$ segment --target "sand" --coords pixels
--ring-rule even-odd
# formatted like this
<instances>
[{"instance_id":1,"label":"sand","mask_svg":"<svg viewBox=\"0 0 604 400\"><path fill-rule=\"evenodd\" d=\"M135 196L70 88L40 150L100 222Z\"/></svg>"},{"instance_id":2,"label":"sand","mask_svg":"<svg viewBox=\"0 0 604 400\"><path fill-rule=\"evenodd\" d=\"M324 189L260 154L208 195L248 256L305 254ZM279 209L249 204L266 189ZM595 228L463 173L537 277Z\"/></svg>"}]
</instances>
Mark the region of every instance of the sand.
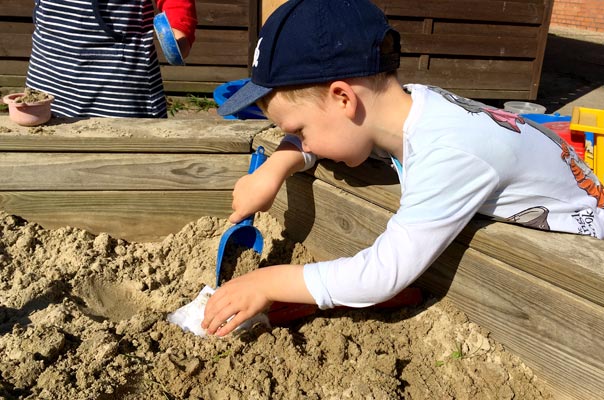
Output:
<instances>
[{"instance_id":1,"label":"sand","mask_svg":"<svg viewBox=\"0 0 604 400\"><path fill-rule=\"evenodd\" d=\"M436 399L552 399L544 385L520 360L490 338L488 332L470 321L447 300L431 298L427 293L421 306L390 309L343 309L319 311L282 327L257 327L223 339L197 337L166 321L166 315L192 300L203 286L215 283L215 260L220 236L229 225L226 220L205 216L158 243L128 243L123 240L68 227L49 231L21 217L0 213L0 397L10 399ZM281 226L268 214L260 213L255 222L266 240L260 263L291 262L302 263L314 260L303 246L283 238Z\"/></svg>"}]
</instances>

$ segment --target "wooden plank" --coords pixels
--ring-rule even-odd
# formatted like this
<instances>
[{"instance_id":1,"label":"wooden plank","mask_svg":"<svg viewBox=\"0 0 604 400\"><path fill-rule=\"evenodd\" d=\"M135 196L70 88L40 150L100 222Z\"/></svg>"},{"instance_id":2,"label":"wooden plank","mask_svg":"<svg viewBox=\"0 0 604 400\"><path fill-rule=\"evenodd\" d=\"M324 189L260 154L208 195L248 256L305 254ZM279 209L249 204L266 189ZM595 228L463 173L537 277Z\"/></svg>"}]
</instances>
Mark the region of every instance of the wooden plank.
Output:
<instances>
[{"instance_id":1,"label":"wooden plank","mask_svg":"<svg viewBox=\"0 0 604 400\"><path fill-rule=\"evenodd\" d=\"M0 0L0 12L1 16L12 17L27 17L31 18L33 13L34 5L34 1L24 1L4 0Z\"/></svg>"},{"instance_id":2,"label":"wooden plank","mask_svg":"<svg viewBox=\"0 0 604 400\"><path fill-rule=\"evenodd\" d=\"M248 34L247 30L217 30L197 29L196 34L196 40L186 61L188 65L204 64L209 65L234 66L247 66L248 58ZM166 64L167 62L162 52L158 51L160 63ZM159 43L155 40L156 49L160 49Z\"/></svg>"},{"instance_id":3,"label":"wooden plank","mask_svg":"<svg viewBox=\"0 0 604 400\"><path fill-rule=\"evenodd\" d=\"M32 35L28 33L20 33L0 32L0 57L25 58L29 58L32 47Z\"/></svg>"},{"instance_id":4,"label":"wooden plank","mask_svg":"<svg viewBox=\"0 0 604 400\"><path fill-rule=\"evenodd\" d=\"M457 55L491 57L526 58L535 58L537 55L537 38L523 38L496 36L462 35L448 34L417 34L407 33L401 35L401 53L422 54Z\"/></svg>"},{"instance_id":5,"label":"wooden plank","mask_svg":"<svg viewBox=\"0 0 604 400\"><path fill-rule=\"evenodd\" d=\"M600 306L604 306L604 291L602 285L604 281L604 241L578 235L541 231L517 227L513 225L502 223L496 223L477 219L472 221L457 239L461 243L465 244L480 252L555 285Z\"/></svg>"},{"instance_id":6,"label":"wooden plank","mask_svg":"<svg viewBox=\"0 0 604 400\"><path fill-rule=\"evenodd\" d=\"M2 74L7 75L21 75L25 76L27 72L28 68L28 60L12 60L2 59L0 62L0 70Z\"/></svg>"},{"instance_id":7,"label":"wooden plank","mask_svg":"<svg viewBox=\"0 0 604 400\"><path fill-rule=\"evenodd\" d=\"M12 191L49 190L140 190L231 190L238 179L247 173L250 155L164 154L60 153L31 153L15 152L13 153L0 153L0 189Z\"/></svg>"},{"instance_id":8,"label":"wooden plank","mask_svg":"<svg viewBox=\"0 0 604 400\"><path fill-rule=\"evenodd\" d=\"M91 118L80 120L55 118L51 120L49 125L44 125L42 133L32 134L30 128L20 126L11 121L8 115L0 115L0 125L11 131L2 134L0 142L0 151L81 152L185 153L250 153L252 137L270 124L265 120L240 121L236 120L225 120L219 117L211 118L178 120L174 119L149 119ZM119 137L114 132L120 132Z\"/></svg>"},{"instance_id":9,"label":"wooden plank","mask_svg":"<svg viewBox=\"0 0 604 400\"><path fill-rule=\"evenodd\" d=\"M537 37L538 41L537 48L537 56L533 66L532 83L530 87L530 99L532 100L537 98L541 76L542 67L548 35L554 0L544 0L545 10L544 21L539 27L539 31Z\"/></svg>"},{"instance_id":10,"label":"wooden plank","mask_svg":"<svg viewBox=\"0 0 604 400\"><path fill-rule=\"evenodd\" d=\"M168 86L168 82L199 83L203 82L207 84L213 83L220 84L230 81L244 78L249 76L247 71L247 67L206 66L180 66L162 65L161 68L165 88Z\"/></svg>"},{"instance_id":11,"label":"wooden plank","mask_svg":"<svg viewBox=\"0 0 604 400\"><path fill-rule=\"evenodd\" d=\"M249 73L251 76L251 67L253 63L254 53L255 48L258 40L258 36L261 26L261 21L260 23L261 15L261 3L260 5L261 0L250 0L250 7L248 29L248 49L247 47L248 57L247 65L248 67Z\"/></svg>"},{"instance_id":12,"label":"wooden plank","mask_svg":"<svg viewBox=\"0 0 604 400\"><path fill-rule=\"evenodd\" d=\"M201 217L208 215L226 218L232 211L230 207L232 195L229 191L156 191L84 192L80 191L70 192L46 191L24 192L0 192L0 209L39 224L48 229L55 229L66 226L78 227L96 234L105 232L114 237L136 242L161 241L168 235L178 232L184 225Z\"/></svg>"},{"instance_id":13,"label":"wooden plank","mask_svg":"<svg viewBox=\"0 0 604 400\"><path fill-rule=\"evenodd\" d=\"M210 1L206 1L196 0L196 9L198 22L198 26L205 26L234 27L247 28L248 24L250 4L250 0L238 0Z\"/></svg>"},{"instance_id":14,"label":"wooden plank","mask_svg":"<svg viewBox=\"0 0 604 400\"><path fill-rule=\"evenodd\" d=\"M0 87L24 87L25 85L25 76L0 75ZM2 73L0 69L0 74Z\"/></svg>"},{"instance_id":15,"label":"wooden plank","mask_svg":"<svg viewBox=\"0 0 604 400\"><path fill-rule=\"evenodd\" d=\"M522 60L470 59L466 58L452 58L431 56L427 70L420 70L418 66L420 62L420 57L406 57L401 57L401 63L398 74L400 79L404 82L422 83L447 88L466 89L473 90L526 91L530 86L534 61ZM500 78L504 73L506 77L505 81ZM472 76L471 81L467 76Z\"/></svg>"},{"instance_id":16,"label":"wooden plank","mask_svg":"<svg viewBox=\"0 0 604 400\"><path fill-rule=\"evenodd\" d=\"M473 321L489 330L494 338L520 357L538 376L545 379L559 399L591 400L601 397L604 379L604 309L533 276L517 269L517 265L508 265L472 249L453 244L428 270L416 283L439 295L447 295Z\"/></svg>"},{"instance_id":17,"label":"wooden plank","mask_svg":"<svg viewBox=\"0 0 604 400\"><path fill-rule=\"evenodd\" d=\"M34 26L32 22L21 21L7 20L0 20L0 33L5 34L26 34L30 35L33 34Z\"/></svg>"},{"instance_id":18,"label":"wooden plank","mask_svg":"<svg viewBox=\"0 0 604 400\"><path fill-rule=\"evenodd\" d=\"M249 144L244 141L232 140L228 138L213 140L209 140L204 138L183 140L174 138L159 138L155 137L141 138L122 138L113 139L105 137L85 137L81 138L73 137L37 136L3 136L0 145L0 151L64 151L95 152L99 153L112 152L169 153L244 153L249 152Z\"/></svg>"},{"instance_id":19,"label":"wooden plank","mask_svg":"<svg viewBox=\"0 0 604 400\"><path fill-rule=\"evenodd\" d=\"M289 237L306 245L317 260L324 260L353 255L359 250L370 246L376 238L378 233L384 230L391 213L317 179L305 174L296 174L287 180L279 192L270 212L276 218L282 223Z\"/></svg>"},{"instance_id":20,"label":"wooden plank","mask_svg":"<svg viewBox=\"0 0 604 400\"><path fill-rule=\"evenodd\" d=\"M164 82L164 89L167 94L174 93L180 93L178 94L187 93L212 93L219 86L225 82L208 82L186 81L180 81L168 80ZM245 77L246 76L242 76L238 79Z\"/></svg>"},{"instance_id":21,"label":"wooden plank","mask_svg":"<svg viewBox=\"0 0 604 400\"><path fill-rule=\"evenodd\" d=\"M540 24L544 22L545 13L543 0L529 1L522 1L490 0L477 3L473 0L411 0L407 1L391 0L375 0L376 5L383 9L390 20L398 16L448 19L499 22L509 22L521 24Z\"/></svg>"},{"instance_id":22,"label":"wooden plank","mask_svg":"<svg viewBox=\"0 0 604 400\"><path fill-rule=\"evenodd\" d=\"M433 33L438 34L470 35L506 37L537 39L541 30L539 26L520 25L508 24L489 24L473 22L439 20L434 23Z\"/></svg>"}]
</instances>

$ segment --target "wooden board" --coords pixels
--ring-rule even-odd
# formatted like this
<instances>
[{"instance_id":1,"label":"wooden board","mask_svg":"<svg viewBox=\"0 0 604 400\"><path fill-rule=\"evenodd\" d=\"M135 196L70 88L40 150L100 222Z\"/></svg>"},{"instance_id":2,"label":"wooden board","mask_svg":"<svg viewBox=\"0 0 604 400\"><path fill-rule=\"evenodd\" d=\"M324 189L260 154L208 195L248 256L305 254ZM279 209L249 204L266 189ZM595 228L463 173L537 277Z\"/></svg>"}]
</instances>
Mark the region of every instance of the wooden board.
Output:
<instances>
[{"instance_id":1,"label":"wooden board","mask_svg":"<svg viewBox=\"0 0 604 400\"><path fill-rule=\"evenodd\" d=\"M11 131L2 133L0 144L0 151L85 152L183 153L250 153L252 137L270 124L265 120L242 121L214 118L177 120L173 119L135 119L87 118L83 120L54 118L38 133L32 134L31 129L17 125L6 115L0 115L0 125Z\"/></svg>"},{"instance_id":2,"label":"wooden board","mask_svg":"<svg viewBox=\"0 0 604 400\"><path fill-rule=\"evenodd\" d=\"M236 27L241 28L247 28L249 23L250 13L250 2L258 0L228 0L218 1L196 0L196 9L198 22L198 26Z\"/></svg>"},{"instance_id":3,"label":"wooden board","mask_svg":"<svg viewBox=\"0 0 604 400\"><path fill-rule=\"evenodd\" d=\"M225 218L232 212L230 205L231 199L231 190L196 191L159 191L0 191L0 209L39 224L48 229L55 229L67 226L79 227L95 234L105 232L114 237L137 242L154 242L163 240L167 235L178 232L188 223L208 215Z\"/></svg>"},{"instance_id":4,"label":"wooden board","mask_svg":"<svg viewBox=\"0 0 604 400\"><path fill-rule=\"evenodd\" d=\"M376 0L375 3L382 9L389 18L398 16L447 19L514 23L521 24L541 24L546 16L546 8L549 0L518 0L514 1L498 0L488 0L488 6L478 7L476 2L471 0L408 0L404 1L390 0Z\"/></svg>"},{"instance_id":5,"label":"wooden board","mask_svg":"<svg viewBox=\"0 0 604 400\"><path fill-rule=\"evenodd\" d=\"M484 254L513 266L519 270L523 271L600 306L604 306L604 241L582 236L562 233L546 232L525 228L521 228L508 224L494 223L481 219L474 219L456 240Z\"/></svg>"},{"instance_id":6,"label":"wooden board","mask_svg":"<svg viewBox=\"0 0 604 400\"><path fill-rule=\"evenodd\" d=\"M94 190L230 190L239 178L247 173L250 155L202 154L158 154L130 153L126 154L104 153L39 153L11 152L0 154L0 187L4 190L14 191L19 190L55 190L59 191Z\"/></svg>"}]
</instances>

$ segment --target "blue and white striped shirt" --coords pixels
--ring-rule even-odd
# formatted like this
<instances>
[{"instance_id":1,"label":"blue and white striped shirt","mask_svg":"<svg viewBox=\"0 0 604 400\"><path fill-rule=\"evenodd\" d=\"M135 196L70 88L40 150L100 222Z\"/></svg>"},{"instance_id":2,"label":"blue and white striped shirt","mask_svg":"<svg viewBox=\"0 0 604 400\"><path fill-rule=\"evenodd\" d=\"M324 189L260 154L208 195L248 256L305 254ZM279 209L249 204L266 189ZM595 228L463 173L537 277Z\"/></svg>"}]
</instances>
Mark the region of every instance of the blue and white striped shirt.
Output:
<instances>
[{"instance_id":1,"label":"blue and white striped shirt","mask_svg":"<svg viewBox=\"0 0 604 400\"><path fill-rule=\"evenodd\" d=\"M47 92L55 96L52 108L54 116L73 117L166 117L166 102L156 50L153 41L153 22L154 12L152 0L36 0L34 15L35 29L26 86Z\"/></svg>"}]
</instances>

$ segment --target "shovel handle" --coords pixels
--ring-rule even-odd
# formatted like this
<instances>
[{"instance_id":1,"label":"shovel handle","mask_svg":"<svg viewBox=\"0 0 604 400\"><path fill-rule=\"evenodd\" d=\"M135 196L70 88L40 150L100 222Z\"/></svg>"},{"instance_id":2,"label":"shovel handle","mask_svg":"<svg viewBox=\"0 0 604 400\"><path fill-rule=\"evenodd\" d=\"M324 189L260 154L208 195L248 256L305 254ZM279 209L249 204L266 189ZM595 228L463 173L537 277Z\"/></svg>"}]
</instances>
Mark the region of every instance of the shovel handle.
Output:
<instances>
[{"instance_id":1,"label":"shovel handle","mask_svg":"<svg viewBox=\"0 0 604 400\"><path fill-rule=\"evenodd\" d=\"M265 150L263 146L258 146L257 150L252 154L248 172L248 174L251 174L257 169L266 161L267 157L265 153ZM237 225L249 226L253 225L254 217L254 213L238 223Z\"/></svg>"}]
</instances>

